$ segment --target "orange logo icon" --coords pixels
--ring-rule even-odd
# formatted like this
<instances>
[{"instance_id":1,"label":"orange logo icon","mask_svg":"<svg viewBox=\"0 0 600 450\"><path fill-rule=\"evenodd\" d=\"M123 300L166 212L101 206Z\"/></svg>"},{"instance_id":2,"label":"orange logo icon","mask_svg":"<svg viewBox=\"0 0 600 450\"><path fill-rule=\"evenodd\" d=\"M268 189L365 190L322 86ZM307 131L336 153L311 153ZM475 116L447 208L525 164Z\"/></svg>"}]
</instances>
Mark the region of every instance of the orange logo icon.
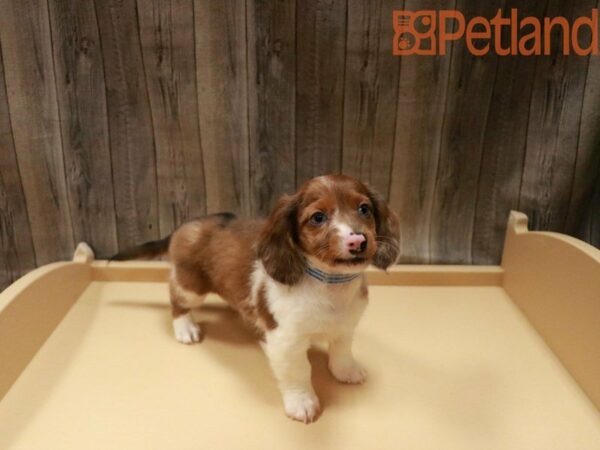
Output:
<instances>
[{"instance_id":1,"label":"orange logo icon","mask_svg":"<svg viewBox=\"0 0 600 450\"><path fill-rule=\"evenodd\" d=\"M394 11L393 18L395 34L394 41L394 55L408 55L412 54L427 55L436 55L436 30L435 11L420 11L416 12L406 11Z\"/></svg>"}]
</instances>

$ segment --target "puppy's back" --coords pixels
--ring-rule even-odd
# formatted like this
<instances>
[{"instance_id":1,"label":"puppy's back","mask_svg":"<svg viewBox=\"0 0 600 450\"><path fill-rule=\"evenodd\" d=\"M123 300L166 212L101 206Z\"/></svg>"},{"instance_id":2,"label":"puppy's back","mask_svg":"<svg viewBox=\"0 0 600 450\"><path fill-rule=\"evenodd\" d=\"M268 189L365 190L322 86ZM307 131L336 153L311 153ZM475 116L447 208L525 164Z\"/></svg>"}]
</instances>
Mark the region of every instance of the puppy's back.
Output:
<instances>
[{"instance_id":1,"label":"puppy's back","mask_svg":"<svg viewBox=\"0 0 600 450\"><path fill-rule=\"evenodd\" d=\"M184 224L171 236L169 248L169 258L174 266L178 282L185 288L199 293L214 292L218 294L234 306L246 299L250 291L250 278L256 257L255 245L259 237L264 220L236 218L232 215L218 214Z\"/></svg>"}]
</instances>

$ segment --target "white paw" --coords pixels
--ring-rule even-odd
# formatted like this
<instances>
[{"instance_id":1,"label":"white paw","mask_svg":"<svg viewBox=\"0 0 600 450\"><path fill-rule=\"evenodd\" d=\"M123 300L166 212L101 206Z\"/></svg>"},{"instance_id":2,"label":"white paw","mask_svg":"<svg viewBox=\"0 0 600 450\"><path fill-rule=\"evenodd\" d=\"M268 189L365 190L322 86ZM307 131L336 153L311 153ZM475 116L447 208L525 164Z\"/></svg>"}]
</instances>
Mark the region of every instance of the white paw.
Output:
<instances>
[{"instance_id":1,"label":"white paw","mask_svg":"<svg viewBox=\"0 0 600 450\"><path fill-rule=\"evenodd\" d=\"M173 326L175 337L178 341L185 344L189 344L200 341L201 334L201 330L198 324L194 322L190 314L189 313L178 317L173 320Z\"/></svg>"},{"instance_id":2,"label":"white paw","mask_svg":"<svg viewBox=\"0 0 600 450\"><path fill-rule=\"evenodd\" d=\"M318 397L315 394L307 392L290 392L284 394L284 406L286 414L293 419L305 423L310 423L316 420L320 411L320 405Z\"/></svg>"},{"instance_id":3,"label":"white paw","mask_svg":"<svg viewBox=\"0 0 600 450\"><path fill-rule=\"evenodd\" d=\"M357 362L353 361L352 363L344 365L340 365L330 364L329 368L333 376L339 381L344 383L355 384L360 384L365 382L367 378L367 371Z\"/></svg>"}]
</instances>

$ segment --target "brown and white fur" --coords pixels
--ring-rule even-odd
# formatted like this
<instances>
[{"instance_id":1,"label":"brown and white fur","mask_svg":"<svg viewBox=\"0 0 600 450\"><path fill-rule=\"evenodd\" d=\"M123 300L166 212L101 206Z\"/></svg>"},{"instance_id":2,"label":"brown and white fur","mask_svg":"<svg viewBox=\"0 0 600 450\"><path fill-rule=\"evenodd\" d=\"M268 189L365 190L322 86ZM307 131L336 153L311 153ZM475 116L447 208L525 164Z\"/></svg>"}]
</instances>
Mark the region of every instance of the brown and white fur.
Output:
<instances>
[{"instance_id":1,"label":"brown and white fur","mask_svg":"<svg viewBox=\"0 0 600 450\"><path fill-rule=\"evenodd\" d=\"M282 394L285 411L291 418L307 423L316 419L320 411L319 401L311 384L311 367L306 353L314 340L323 339L329 343L329 369L336 379L345 383L363 383L367 372L353 357L351 348L354 330L367 304L368 290L363 272L370 263L384 270L397 260L399 234L397 217L374 191L355 179L337 174L310 179L294 195L282 197L267 220L239 219L228 213L213 215L184 224L169 237L128 250L112 258L117 260L156 256L167 251L171 262L170 292L175 338L188 345L201 339L201 330L190 314L190 309L199 307L208 293L216 293L241 314L243 318L264 333L263 346ZM306 263L324 272L335 274L361 273L357 278L342 284L327 284L306 274Z\"/></svg>"}]
</instances>

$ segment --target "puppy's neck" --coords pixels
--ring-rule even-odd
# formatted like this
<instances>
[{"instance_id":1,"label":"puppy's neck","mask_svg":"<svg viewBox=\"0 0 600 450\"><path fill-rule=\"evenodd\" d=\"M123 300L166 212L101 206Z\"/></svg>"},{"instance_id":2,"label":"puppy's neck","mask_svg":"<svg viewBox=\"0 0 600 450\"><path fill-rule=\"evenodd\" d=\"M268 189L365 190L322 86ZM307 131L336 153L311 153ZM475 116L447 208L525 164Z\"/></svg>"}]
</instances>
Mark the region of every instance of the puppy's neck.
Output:
<instances>
[{"instance_id":1,"label":"puppy's neck","mask_svg":"<svg viewBox=\"0 0 600 450\"><path fill-rule=\"evenodd\" d=\"M322 264L315 263L315 261L311 261L312 258L306 258L305 261L306 265L305 270L306 275L322 283L330 285L342 285L350 283L362 276L364 269L362 268L356 268L353 272L351 268L345 268L341 271L331 271Z\"/></svg>"}]
</instances>

